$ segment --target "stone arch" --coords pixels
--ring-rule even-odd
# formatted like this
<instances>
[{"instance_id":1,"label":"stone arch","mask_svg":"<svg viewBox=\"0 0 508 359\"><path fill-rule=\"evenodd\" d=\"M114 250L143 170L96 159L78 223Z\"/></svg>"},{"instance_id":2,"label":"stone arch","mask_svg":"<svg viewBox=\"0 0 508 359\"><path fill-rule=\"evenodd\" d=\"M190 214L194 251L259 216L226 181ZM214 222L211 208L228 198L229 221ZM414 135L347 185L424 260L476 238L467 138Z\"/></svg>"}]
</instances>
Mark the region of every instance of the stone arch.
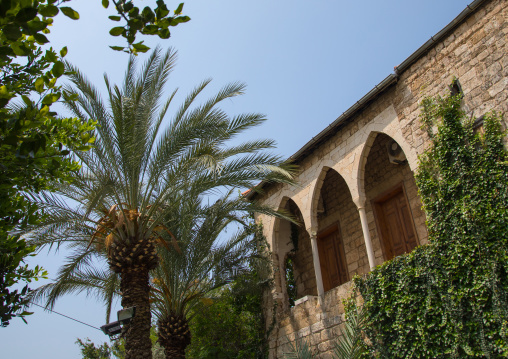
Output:
<instances>
[{"instance_id":1,"label":"stone arch","mask_svg":"<svg viewBox=\"0 0 508 359\"><path fill-rule=\"evenodd\" d=\"M354 162L353 171L353 175L356 185L352 191L353 198L358 207L364 206L365 198L365 193L363 188L365 167L370 150L378 134L384 134L390 137L398 143L406 156L410 168L413 172L417 169L418 161L418 157L416 151L405 139L400 129L398 118L392 105L361 130L360 138L358 140L359 145L356 150L360 158Z\"/></svg>"},{"instance_id":2,"label":"stone arch","mask_svg":"<svg viewBox=\"0 0 508 359\"><path fill-rule=\"evenodd\" d=\"M316 237L324 289L326 291L349 281L354 275L367 273L369 269L367 254L363 237L360 217L356 205L353 201L351 188L346 176L342 175L336 168L342 168L345 164L338 163L332 167L324 166L319 176L313 192L312 209L313 230L317 233Z\"/></svg>"},{"instance_id":3,"label":"stone arch","mask_svg":"<svg viewBox=\"0 0 508 359\"><path fill-rule=\"evenodd\" d=\"M295 225L284 219L276 218L274 222L272 235L273 241L274 264L277 268L275 281L276 283L276 290L282 299L283 309L288 309L289 305L289 299L286 287L286 260L290 255L294 265L293 269L295 274L297 298L292 299L298 299L306 295L316 295L317 291L310 237L306 229L305 221L302 212L295 201L291 198L284 196L280 202L278 209L284 209L288 211L301 223L296 226L296 249L292 236L295 229Z\"/></svg>"},{"instance_id":4,"label":"stone arch","mask_svg":"<svg viewBox=\"0 0 508 359\"><path fill-rule=\"evenodd\" d=\"M325 160L327 161L323 161L321 170L310 191L311 200L310 213L310 227L309 231L316 232L318 228L317 211L319 205L320 197L320 192L322 188L325 178L329 170L334 170L343 178L347 185L347 187L351 194L353 194L353 188L355 183L352 179L351 176L343 175L342 170L340 163L336 163L330 160Z\"/></svg>"}]
</instances>

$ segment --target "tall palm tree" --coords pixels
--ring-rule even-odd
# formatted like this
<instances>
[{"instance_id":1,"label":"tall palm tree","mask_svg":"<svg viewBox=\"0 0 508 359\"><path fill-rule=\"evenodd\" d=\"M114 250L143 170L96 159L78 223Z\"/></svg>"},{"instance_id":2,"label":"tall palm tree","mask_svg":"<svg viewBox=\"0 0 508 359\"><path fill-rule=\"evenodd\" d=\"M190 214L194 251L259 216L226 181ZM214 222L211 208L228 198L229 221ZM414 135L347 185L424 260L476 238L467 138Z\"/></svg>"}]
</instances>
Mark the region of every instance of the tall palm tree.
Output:
<instances>
[{"instance_id":1,"label":"tall palm tree","mask_svg":"<svg viewBox=\"0 0 508 359\"><path fill-rule=\"evenodd\" d=\"M180 250L173 236L169 242L164 236L171 232L161 223L178 204L170 202L193 182L204 195L223 187L235 188L252 187L261 179L270 181L291 182L291 167L282 163L281 158L263 151L274 146L272 140L251 141L228 147L228 141L241 132L262 122L265 118L258 114L246 114L230 117L217 106L220 102L243 93L244 85L235 83L226 86L202 105L194 105L195 99L211 81L206 80L193 90L163 129L168 110L175 96L175 90L166 101L161 101L164 88L175 61L175 53L170 50L164 54L157 48L137 73L134 58L130 59L122 87L111 85L107 75L105 79L108 95L108 105L104 103L95 87L77 69L70 66L72 85L66 88L66 97L73 100L66 104L75 116L85 119L91 118L97 121L96 145L92 151L75 154L82 164L71 186L59 186L55 194L43 194L36 197L49 216L43 225L32 232L31 239L41 246L69 243L74 252L60 272L56 284L40 291L39 296L48 295L47 304L52 305L57 297L67 292L83 289L83 281L88 277L101 274L109 280L105 284L97 277L96 287L109 286L108 299L114 294L114 284L119 281L122 307L136 307L136 314L124 333L126 340L126 358L151 358L150 328L151 318L149 299L149 272L157 267L157 246L161 245L170 250ZM95 257L108 259L109 271L100 273L88 268Z\"/></svg>"},{"instance_id":2,"label":"tall palm tree","mask_svg":"<svg viewBox=\"0 0 508 359\"><path fill-rule=\"evenodd\" d=\"M191 337L189 322L193 316L195 306L214 290L227 284L236 276L247 270L249 262L255 257L259 261L260 241L252 227L240 215L252 211L270 213L274 212L239 198L231 198L229 192L211 205L204 204L202 197L192 194L192 190L184 192L186 201L179 206L177 215L169 219L165 224L178 240L180 252L159 248L160 264L153 273L152 301L154 314L157 318L159 342L165 349L166 358L185 358L185 349L190 343ZM226 240L224 231L233 224L237 224L241 228L230 238ZM264 260L265 265L268 266L268 261Z\"/></svg>"}]
</instances>

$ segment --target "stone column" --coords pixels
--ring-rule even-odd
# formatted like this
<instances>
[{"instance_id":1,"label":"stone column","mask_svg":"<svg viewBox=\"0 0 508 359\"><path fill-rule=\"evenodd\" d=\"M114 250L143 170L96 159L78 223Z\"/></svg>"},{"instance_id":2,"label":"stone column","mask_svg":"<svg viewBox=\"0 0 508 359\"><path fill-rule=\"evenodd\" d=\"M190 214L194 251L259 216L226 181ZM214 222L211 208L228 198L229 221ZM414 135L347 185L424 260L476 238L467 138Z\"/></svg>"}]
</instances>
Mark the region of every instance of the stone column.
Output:
<instances>
[{"instance_id":1,"label":"stone column","mask_svg":"<svg viewBox=\"0 0 508 359\"><path fill-rule=\"evenodd\" d=\"M310 230L311 248L312 246L313 262L315 271L315 275L316 279L317 289L319 297L324 298L324 289L321 271L319 255L317 241L317 235L315 231L311 230Z\"/></svg>"},{"instance_id":2,"label":"stone column","mask_svg":"<svg viewBox=\"0 0 508 359\"><path fill-rule=\"evenodd\" d=\"M364 206L358 206L358 209L361 223L362 229L364 236L364 240L366 248L369 264L371 271L375 266L375 261L374 252L372 247L372 243L368 226L368 223L366 213Z\"/></svg>"}]
</instances>

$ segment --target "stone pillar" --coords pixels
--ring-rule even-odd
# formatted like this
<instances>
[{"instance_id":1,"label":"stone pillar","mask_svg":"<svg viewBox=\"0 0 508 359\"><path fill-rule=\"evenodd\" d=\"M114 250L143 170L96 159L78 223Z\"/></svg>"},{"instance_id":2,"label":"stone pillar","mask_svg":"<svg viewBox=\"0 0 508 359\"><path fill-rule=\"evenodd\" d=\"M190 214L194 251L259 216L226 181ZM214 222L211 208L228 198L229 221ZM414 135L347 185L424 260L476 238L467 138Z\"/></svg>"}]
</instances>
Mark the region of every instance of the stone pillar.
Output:
<instances>
[{"instance_id":1,"label":"stone pillar","mask_svg":"<svg viewBox=\"0 0 508 359\"><path fill-rule=\"evenodd\" d=\"M372 243L368 226L368 223L366 213L364 206L359 206L358 209L361 223L362 229L364 236L364 240L366 248L369 264L371 271L375 266L375 261L374 252L372 247Z\"/></svg>"},{"instance_id":2,"label":"stone pillar","mask_svg":"<svg viewBox=\"0 0 508 359\"><path fill-rule=\"evenodd\" d=\"M312 247L313 261L315 272L316 282L318 294L320 298L324 298L324 289L321 271L319 255L317 241L317 235L315 231L311 230L310 233L311 245Z\"/></svg>"}]
</instances>

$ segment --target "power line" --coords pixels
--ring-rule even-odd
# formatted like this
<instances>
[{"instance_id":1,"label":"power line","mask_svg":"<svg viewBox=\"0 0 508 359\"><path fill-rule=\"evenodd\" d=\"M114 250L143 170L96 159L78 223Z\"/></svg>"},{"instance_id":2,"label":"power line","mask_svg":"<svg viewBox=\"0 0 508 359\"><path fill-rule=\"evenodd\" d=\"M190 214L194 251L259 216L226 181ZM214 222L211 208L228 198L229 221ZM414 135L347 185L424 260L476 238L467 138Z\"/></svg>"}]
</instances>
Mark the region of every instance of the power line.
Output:
<instances>
[{"instance_id":1,"label":"power line","mask_svg":"<svg viewBox=\"0 0 508 359\"><path fill-rule=\"evenodd\" d=\"M77 322L88 326L98 330L101 331L102 331L101 329L86 323L68 316L50 309L44 307L35 303L32 302L30 303L39 307L62 316L66 318L70 319Z\"/></svg>"}]
</instances>

